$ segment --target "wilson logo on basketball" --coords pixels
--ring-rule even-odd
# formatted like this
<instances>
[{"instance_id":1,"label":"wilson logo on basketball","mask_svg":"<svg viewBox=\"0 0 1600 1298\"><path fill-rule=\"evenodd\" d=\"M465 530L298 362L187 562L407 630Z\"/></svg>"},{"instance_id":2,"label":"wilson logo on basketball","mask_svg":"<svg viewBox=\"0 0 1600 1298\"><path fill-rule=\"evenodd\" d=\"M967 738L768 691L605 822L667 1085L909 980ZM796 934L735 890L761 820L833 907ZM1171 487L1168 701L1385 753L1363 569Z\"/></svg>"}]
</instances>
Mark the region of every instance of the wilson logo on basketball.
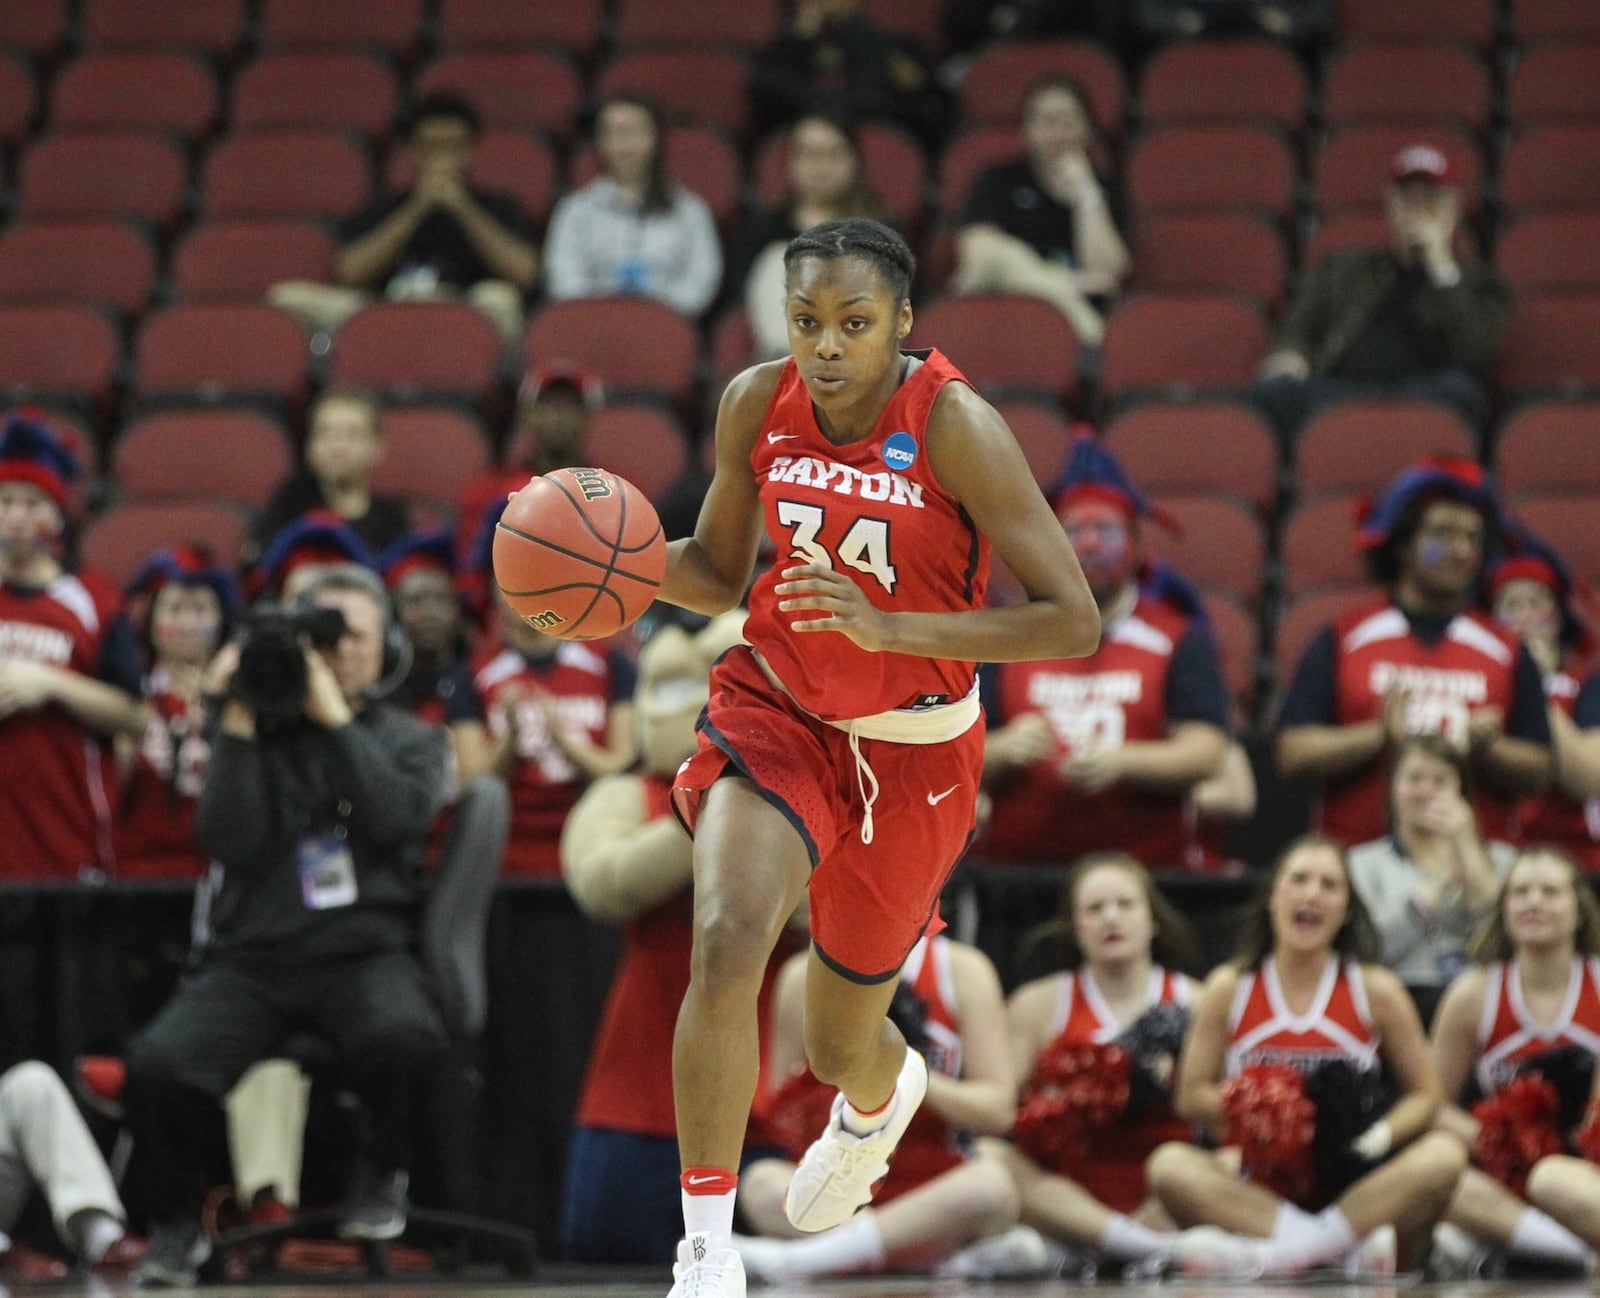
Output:
<instances>
[{"instance_id":1,"label":"wilson logo on basketball","mask_svg":"<svg viewBox=\"0 0 1600 1298\"><path fill-rule=\"evenodd\" d=\"M587 502L612 496L612 488L602 472L596 469L574 468L571 473Z\"/></svg>"},{"instance_id":2,"label":"wilson logo on basketball","mask_svg":"<svg viewBox=\"0 0 1600 1298\"><path fill-rule=\"evenodd\" d=\"M553 611L548 610L539 614L525 615L524 620L527 624L537 630L544 631L564 623L568 619Z\"/></svg>"}]
</instances>

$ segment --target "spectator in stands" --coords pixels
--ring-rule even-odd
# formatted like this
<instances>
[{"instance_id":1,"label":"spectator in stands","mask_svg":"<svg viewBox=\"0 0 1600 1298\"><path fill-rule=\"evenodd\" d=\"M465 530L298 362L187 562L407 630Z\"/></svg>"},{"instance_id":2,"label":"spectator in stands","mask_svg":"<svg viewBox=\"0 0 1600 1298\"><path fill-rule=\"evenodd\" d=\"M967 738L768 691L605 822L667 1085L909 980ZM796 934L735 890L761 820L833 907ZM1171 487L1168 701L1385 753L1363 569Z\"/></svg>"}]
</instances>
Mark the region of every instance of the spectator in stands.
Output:
<instances>
[{"instance_id":1,"label":"spectator in stands","mask_svg":"<svg viewBox=\"0 0 1600 1298\"><path fill-rule=\"evenodd\" d=\"M1073 851L1123 850L1155 868L1198 864L1188 805L1194 786L1220 773L1228 745L1228 700L1211 635L1189 618L1141 588L1140 520L1160 515L1091 436L1076 440L1066 471L1051 497L1099 606L1103 630L1098 650L1085 658L988 666L981 676L991 732L986 746L984 780L994 799L990 823L975 850L984 860L1040 860L1070 844Z\"/></svg>"},{"instance_id":2,"label":"spectator in stands","mask_svg":"<svg viewBox=\"0 0 1600 1298\"><path fill-rule=\"evenodd\" d=\"M1134 25L1137 36L1148 41L1175 41L1202 37L1266 37L1306 49L1331 35L1334 24L1333 0L1138 0L1134 8Z\"/></svg>"},{"instance_id":3,"label":"spectator in stands","mask_svg":"<svg viewBox=\"0 0 1600 1298\"><path fill-rule=\"evenodd\" d=\"M1518 855L1493 905L1492 918L1472 943L1475 965L1452 983L1440 1006L1431 1041L1445 1103L1437 1125L1479 1152L1500 1142L1479 1140L1484 1119L1502 1128L1509 1114L1474 1116L1476 1101L1494 1101L1512 1080L1531 1071L1552 1083L1563 1115L1582 1115L1590 1087L1580 1060L1592 1065L1600 1029L1600 906L1575 863L1558 851L1537 847ZM1440 1252L1457 1265L1470 1259L1474 1242L1500 1250L1504 1255L1593 1275L1600 1238L1592 1208L1573 1211L1578 1202L1568 1191L1581 1188L1591 1204L1599 1201L1593 1165L1563 1158L1538 1161L1523 1187L1509 1168L1481 1158L1463 1176L1439 1236ZM1529 1113L1518 1121L1531 1147L1541 1122ZM1557 1052L1566 1052L1579 1066L1542 1068Z\"/></svg>"},{"instance_id":4,"label":"spectator in stands","mask_svg":"<svg viewBox=\"0 0 1600 1298\"><path fill-rule=\"evenodd\" d=\"M1577 615L1573 578L1563 559L1536 538L1521 531L1511 552L1491 570L1487 592L1496 619L1517 634L1542 673L1555 757L1555 785L1544 797L1528 797L1519 809L1519 829L1525 841L1552 844L1571 854L1585 870L1600 871L1600 712L1600 673L1592 667L1592 636Z\"/></svg>"},{"instance_id":5,"label":"spectator in stands","mask_svg":"<svg viewBox=\"0 0 1600 1298\"><path fill-rule=\"evenodd\" d=\"M417 177L407 191L386 191L342 230L336 266L337 286L295 281L273 287L268 299L293 313L309 331L332 333L357 311L375 300L430 300L464 298L490 318L509 348L521 338L524 296L535 289L539 257L530 223L513 196L476 190L468 181L481 125L476 109L457 95L436 92L419 100L402 129Z\"/></svg>"},{"instance_id":6,"label":"spectator in stands","mask_svg":"<svg viewBox=\"0 0 1600 1298\"><path fill-rule=\"evenodd\" d=\"M547 294L554 300L634 295L655 299L690 317L702 316L716 295L722 275L722 252L712 214L702 198L669 179L665 154L665 124L655 104L640 96L622 93L603 100L594 119L594 144L601 172L586 185L565 195L554 208L545 248Z\"/></svg>"},{"instance_id":7,"label":"spectator in stands","mask_svg":"<svg viewBox=\"0 0 1600 1298\"><path fill-rule=\"evenodd\" d=\"M307 684L300 709L258 708L237 696L239 650L228 648L215 674L224 698L196 823L198 842L218 866L201 910L209 925L195 972L129 1047L126 1108L137 1145L153 1239L140 1274L145 1285L191 1286L208 1249L199 1231L196 1171L201 1123L253 1062L268 1056L295 1029L309 1029L328 1040L370 1108L372 1137L356 1165L338 1227L351 1238L391 1239L405 1229L406 1183L400 1144L407 1089L448 1047L447 1035L412 950L424 838L445 795L447 740L444 732L372 700L389 636L387 594L378 576L354 564L321 574L305 598L342 614L346 631L333 650L302 649Z\"/></svg>"},{"instance_id":8,"label":"spectator in stands","mask_svg":"<svg viewBox=\"0 0 1600 1298\"><path fill-rule=\"evenodd\" d=\"M1516 854L1510 844L1483 840L1468 796L1470 773L1465 753L1440 734L1413 734L1401 739L1394 750L1389 787L1390 829L1385 835L1349 850L1350 879L1379 932L1382 962L1406 984L1427 1023L1445 987L1467 965L1467 948L1472 934L1491 911L1501 880Z\"/></svg>"},{"instance_id":9,"label":"spectator in stands","mask_svg":"<svg viewBox=\"0 0 1600 1298\"><path fill-rule=\"evenodd\" d=\"M614 977L585 1076L566 1168L561 1227L564 1255L577 1261L658 1263L672 1258L681 1233L681 1193L675 1181L678 1155L670 1075L639 1062L669 1056L679 1003L690 979L692 842L668 806L672 775L695 748L694 722L709 697L708 676L712 661L741 637L745 613L738 609L690 631L694 616L673 610L674 618L657 629L640 652L637 715L641 768L598 778L578 799L560 834L562 873L579 909L598 922L623 926L623 954ZM774 976L793 944L774 954L768 973ZM763 1026L771 988L761 1003Z\"/></svg>"},{"instance_id":10,"label":"spectator in stands","mask_svg":"<svg viewBox=\"0 0 1600 1298\"><path fill-rule=\"evenodd\" d=\"M56 1072L40 1061L17 1063L0 1075L0 1281L9 1283L65 1280L68 1268L54 1257L39 1253L10 1237L36 1188L44 1193L55 1230L63 1243L93 1269L109 1273L133 1266L144 1255L145 1242L127 1231L127 1216L108 1167L68 1090Z\"/></svg>"},{"instance_id":11,"label":"spectator in stands","mask_svg":"<svg viewBox=\"0 0 1600 1298\"><path fill-rule=\"evenodd\" d=\"M1258 1160L1244 1168L1221 1153L1181 1141L1162 1145L1146 1164L1150 1186L1182 1232L1170 1255L1182 1271L1252 1280L1331 1266L1394 1272L1420 1266L1466 1161L1460 1142L1432 1128L1441 1097L1430 1050L1415 1008L1396 977L1375 962L1376 936L1348 876L1342 848L1322 838L1303 838L1288 845L1247 922L1237 956L1211 974L1199 994L1178 1069L1176 1110L1220 1144L1240 1140L1239 1110L1257 1092L1250 1119L1284 1135L1269 1144L1282 1161ZM1285 1065L1307 1083L1332 1066L1346 1107L1321 1114L1324 1143L1350 1152L1337 1159L1312 1158L1313 1124L1293 1119L1254 1083L1262 1065ZM1315 1169L1309 1176L1295 1174L1285 1146L1302 1151Z\"/></svg>"},{"instance_id":12,"label":"spectator in stands","mask_svg":"<svg viewBox=\"0 0 1600 1298\"><path fill-rule=\"evenodd\" d=\"M950 122L951 104L931 57L914 38L885 31L863 8L860 0L797 0L789 25L772 44L757 53L751 77L751 101L758 132L764 134L811 112L828 112L850 121L883 120L902 126L932 149L941 146Z\"/></svg>"},{"instance_id":13,"label":"spectator in stands","mask_svg":"<svg viewBox=\"0 0 1600 1298\"><path fill-rule=\"evenodd\" d=\"M0 840L6 844L0 871L5 878L68 881L101 878L113 872L111 811L114 804L115 770L108 738L142 733L146 716L137 695L141 673L129 624L116 612L114 595L93 578L70 573L61 557L71 485L81 466L49 426L13 411L0 426Z\"/></svg>"},{"instance_id":14,"label":"spectator in stands","mask_svg":"<svg viewBox=\"0 0 1600 1298\"><path fill-rule=\"evenodd\" d=\"M472 679L489 727L488 769L506 779L512 795L512 831L503 866L506 874L554 878L560 873L560 835L569 812L590 781L630 769L638 757L633 701L637 673L633 661L619 648L556 639L532 628L492 589L500 642L480 659ZM485 520L476 569L487 573L494 524Z\"/></svg>"},{"instance_id":15,"label":"spectator in stands","mask_svg":"<svg viewBox=\"0 0 1600 1298\"><path fill-rule=\"evenodd\" d=\"M371 394L354 388L334 388L323 394L311 408L304 451L305 465L282 484L257 518L252 533L253 558L289 523L314 510L332 511L354 531L371 553L378 553L404 536L409 529L403 501L373 493L371 475L384 452L380 405Z\"/></svg>"},{"instance_id":16,"label":"spectator in stands","mask_svg":"<svg viewBox=\"0 0 1600 1298\"><path fill-rule=\"evenodd\" d=\"M1082 89L1067 75L1052 74L1033 85L1024 101L1022 129L1027 152L1021 158L993 165L979 175L961 213L957 235L957 264L951 284L958 293L1007 292L1042 297L1060 310L1084 344L1099 344L1105 329L1100 306L1115 293L1132 268L1105 189L1093 166L1093 124Z\"/></svg>"},{"instance_id":17,"label":"spectator in stands","mask_svg":"<svg viewBox=\"0 0 1600 1298\"><path fill-rule=\"evenodd\" d=\"M1060 937L1067 957L1063 970L1025 984L1009 996L1008 1013L1013 1058L1025 1074L1018 1127L1004 1153L1020 1193L1024 1220L1067 1246L1090 1249L1113 1262L1130 1262L1161 1255L1172 1236L1146 1187L1144 1162L1162 1142L1189 1139L1190 1129L1173 1111L1171 1090L1193 987L1181 968L1197 965L1198 949L1185 919L1155 888L1145 868L1125 853L1111 852L1085 856L1071 870L1063 894L1065 914L1043 932ZM1107 1047L1124 1043L1153 1088L1104 1126L1082 1136L1067 1113L1057 1118L1059 1137L1052 1140L1048 1114L1052 1055L1060 1048Z\"/></svg>"},{"instance_id":18,"label":"spectator in stands","mask_svg":"<svg viewBox=\"0 0 1600 1298\"><path fill-rule=\"evenodd\" d=\"M737 1205L756 1234L732 1237L748 1272L772 1284L793 1284L814 1278L884 1270L921 1270L973 1264L977 1247L1006 1252L1009 1268L1038 1275L1048 1262L1044 1243L1034 1231L1015 1232L1019 1210L1016 1190L1003 1163L992 1153L973 1149L974 1136L998 1137L1009 1130L1016 1115L1017 1084L1006 1038L1004 999L997 972L982 951L941 934L921 937L907 955L889 1017L927 1064L929 1082L924 1106L913 1120L872 1203L840 1225L807 1236L790 1223L783 1206L790 1182L835 1091L816 1079L806 1062L804 993L809 953L799 952L785 964L777 981L767 1073L776 1090L758 1102L765 1109L765 1124L782 1148L782 1156L756 1159L742 1171L737 1189Z\"/></svg>"},{"instance_id":19,"label":"spectator in stands","mask_svg":"<svg viewBox=\"0 0 1600 1298\"><path fill-rule=\"evenodd\" d=\"M1115 0L1017 0L946 0L944 19L945 34L952 50L969 51L996 41L1024 41L1068 37L1088 37L1115 49L1119 43L1121 19Z\"/></svg>"},{"instance_id":20,"label":"spectator in stands","mask_svg":"<svg viewBox=\"0 0 1600 1298\"><path fill-rule=\"evenodd\" d=\"M1385 590L1321 630L1301 657L1278 716L1277 763L1283 776L1315 781L1322 791L1317 820L1324 833L1345 844L1368 842L1386 833L1387 764L1400 740L1412 733L1441 733L1467 753L1481 830L1490 837L1515 841L1514 798L1546 789L1551 775L1550 733L1538 668L1514 635L1472 607L1487 557L1498 546L1503 528L1499 506L1476 462L1432 456L1400 474L1383 493L1356 535L1370 574Z\"/></svg>"},{"instance_id":21,"label":"spectator in stands","mask_svg":"<svg viewBox=\"0 0 1600 1298\"><path fill-rule=\"evenodd\" d=\"M756 359L769 359L789 354L783 255L789 241L802 231L824 221L852 217L880 218L879 208L866 177L861 152L851 128L841 119L814 113L801 118L788 129L787 186L782 204L751 221L743 232L724 287L730 298L741 293L756 342Z\"/></svg>"},{"instance_id":22,"label":"spectator in stands","mask_svg":"<svg viewBox=\"0 0 1600 1298\"><path fill-rule=\"evenodd\" d=\"M1460 262L1455 249L1461 201L1450 160L1432 145L1416 144L1401 150L1393 160L1385 202L1390 242L1386 248L1338 251L1326 257L1301 287L1275 347L1261 367L1256 392L1259 403L1285 439L1292 439L1310 413L1341 400L1372 396L1418 398L1443 402L1458 410L1474 428L1483 429L1488 411L1485 386L1503 337L1509 309L1509 288L1491 265Z\"/></svg>"},{"instance_id":23,"label":"spectator in stands","mask_svg":"<svg viewBox=\"0 0 1600 1298\"><path fill-rule=\"evenodd\" d=\"M146 655L142 689L147 718L143 735L118 737L121 794L114 841L120 879L178 878L198 881L206 865L194 835L195 816L210 756L203 686L207 666L226 640L241 611L241 596L234 576L205 553L186 547L161 548L145 562L127 589Z\"/></svg>"}]
</instances>

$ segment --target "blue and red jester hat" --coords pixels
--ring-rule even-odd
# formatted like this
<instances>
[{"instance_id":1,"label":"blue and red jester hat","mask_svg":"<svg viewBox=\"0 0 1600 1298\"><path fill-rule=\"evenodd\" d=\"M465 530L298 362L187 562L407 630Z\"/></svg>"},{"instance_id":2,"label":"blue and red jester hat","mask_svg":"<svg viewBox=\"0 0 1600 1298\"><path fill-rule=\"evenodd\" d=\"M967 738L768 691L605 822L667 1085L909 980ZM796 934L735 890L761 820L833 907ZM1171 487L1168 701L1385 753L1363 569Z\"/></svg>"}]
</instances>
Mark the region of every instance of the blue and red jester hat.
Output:
<instances>
[{"instance_id":1,"label":"blue and red jester hat","mask_svg":"<svg viewBox=\"0 0 1600 1298\"><path fill-rule=\"evenodd\" d=\"M1559 643L1564 654L1572 654L1583 664L1592 664L1596 649L1594 629L1600 622L1600 600L1588 583L1575 576L1567 563L1550 545L1514 518L1508 521L1509 529L1501 556L1488 570L1484 586L1485 606L1491 613L1501 588L1512 581L1529 580L1545 586L1555 599L1560 619Z\"/></svg>"},{"instance_id":2,"label":"blue and red jester hat","mask_svg":"<svg viewBox=\"0 0 1600 1298\"><path fill-rule=\"evenodd\" d=\"M389 590L393 592L410 572L420 569L430 569L441 573L454 580L456 575L455 551L452 532L447 527L409 534L391 545L378 558L378 570Z\"/></svg>"},{"instance_id":3,"label":"blue and red jester hat","mask_svg":"<svg viewBox=\"0 0 1600 1298\"><path fill-rule=\"evenodd\" d=\"M66 519L73 512L72 490L84 471L82 459L61 435L47 423L44 412L31 407L18 407L7 413L0 429L0 481L20 481L32 485L50 497Z\"/></svg>"},{"instance_id":4,"label":"blue and red jester hat","mask_svg":"<svg viewBox=\"0 0 1600 1298\"><path fill-rule=\"evenodd\" d=\"M1393 548L1404 523L1414 528L1423 510L1434 501L1447 500L1470 506L1482 515L1485 525L1484 576L1492 564L1509 530L1506 516L1480 465L1474 460L1452 455L1428 455L1403 471L1373 500L1360 502L1354 548L1367 557L1374 576L1387 583L1398 576Z\"/></svg>"},{"instance_id":5,"label":"blue and red jester hat","mask_svg":"<svg viewBox=\"0 0 1600 1298\"><path fill-rule=\"evenodd\" d=\"M222 624L219 642L226 643L243 610L243 598L239 582L231 569L215 561L207 549L190 546L171 546L155 550L124 587L128 614L142 641L147 639L150 610L159 592L169 584L209 587L216 594L222 614Z\"/></svg>"},{"instance_id":6,"label":"blue and red jester hat","mask_svg":"<svg viewBox=\"0 0 1600 1298\"><path fill-rule=\"evenodd\" d=\"M278 598L287 577L297 568L307 563L330 564L353 562L377 572L378 565L369 548L338 514L330 510L314 510L289 523L273 537L246 578L246 593L252 602L261 598Z\"/></svg>"}]
</instances>

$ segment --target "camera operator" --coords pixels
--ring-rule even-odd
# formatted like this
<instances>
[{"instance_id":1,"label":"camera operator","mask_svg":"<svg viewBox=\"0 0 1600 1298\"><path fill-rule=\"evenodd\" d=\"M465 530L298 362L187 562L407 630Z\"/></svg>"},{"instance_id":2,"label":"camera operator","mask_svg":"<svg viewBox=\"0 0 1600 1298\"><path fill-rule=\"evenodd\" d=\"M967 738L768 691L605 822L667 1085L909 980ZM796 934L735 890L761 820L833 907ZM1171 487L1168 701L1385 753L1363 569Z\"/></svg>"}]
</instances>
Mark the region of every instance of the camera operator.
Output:
<instances>
[{"instance_id":1,"label":"camera operator","mask_svg":"<svg viewBox=\"0 0 1600 1298\"><path fill-rule=\"evenodd\" d=\"M423 841L444 796L446 733L371 698L383 675L389 601L379 578L356 565L342 565L319 576L295 605L258 607L246 620L241 644L223 649L210 675L219 699L211 761L196 818L196 837L213 864L196 916L204 946L192 975L129 1047L127 1104L153 1240L139 1277L143 1285L189 1285L208 1250L199 1230L203 1123L250 1064L273 1053L293 1031L307 1030L326 1041L371 1114L370 1139L339 1212L339 1233L350 1238L390 1239L404 1230L406 1178L397 1149L408 1085L448 1048L446 1032L413 952Z\"/></svg>"}]
</instances>

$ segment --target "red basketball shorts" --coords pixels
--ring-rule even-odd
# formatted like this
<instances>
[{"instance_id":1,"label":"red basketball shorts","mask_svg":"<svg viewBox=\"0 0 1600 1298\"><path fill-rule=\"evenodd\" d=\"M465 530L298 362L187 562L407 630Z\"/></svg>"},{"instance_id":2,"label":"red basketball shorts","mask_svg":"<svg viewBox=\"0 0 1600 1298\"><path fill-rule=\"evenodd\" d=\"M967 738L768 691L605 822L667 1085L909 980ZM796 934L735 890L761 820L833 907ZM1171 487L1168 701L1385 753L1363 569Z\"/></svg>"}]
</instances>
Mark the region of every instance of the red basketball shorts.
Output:
<instances>
[{"instance_id":1,"label":"red basketball shorts","mask_svg":"<svg viewBox=\"0 0 1600 1298\"><path fill-rule=\"evenodd\" d=\"M842 976L867 985L894 977L920 935L942 929L937 912L938 894L974 833L976 796L982 767L984 728L981 719L954 740L926 745L862 739L859 746L878 782L872 843L860 841L864 806L848 734L812 716L767 680L748 647L738 646L724 656L712 671L710 700L700 726L697 751L678 772L674 784L674 806L692 834L705 791L730 768L750 780L803 838L814 867L809 888L811 940L820 958Z\"/></svg>"}]
</instances>

